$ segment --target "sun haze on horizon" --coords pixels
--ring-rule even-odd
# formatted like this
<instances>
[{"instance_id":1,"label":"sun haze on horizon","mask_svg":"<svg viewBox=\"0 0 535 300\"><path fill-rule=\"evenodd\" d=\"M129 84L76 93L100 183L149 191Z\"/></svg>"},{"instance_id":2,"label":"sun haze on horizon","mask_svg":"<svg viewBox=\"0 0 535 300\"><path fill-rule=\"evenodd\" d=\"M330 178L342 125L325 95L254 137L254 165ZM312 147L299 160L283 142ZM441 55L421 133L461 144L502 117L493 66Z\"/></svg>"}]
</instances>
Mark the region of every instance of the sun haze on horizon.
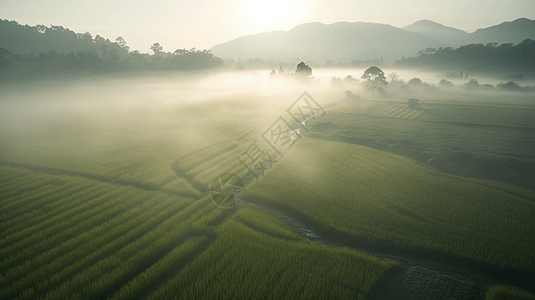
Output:
<instances>
[{"instance_id":1,"label":"sun haze on horizon","mask_svg":"<svg viewBox=\"0 0 535 300\"><path fill-rule=\"evenodd\" d=\"M252 29L258 32L273 30L275 28L286 28L290 27L298 22L304 9L305 0L299 0L287 1L283 0L244 0L242 6L245 19Z\"/></svg>"}]
</instances>

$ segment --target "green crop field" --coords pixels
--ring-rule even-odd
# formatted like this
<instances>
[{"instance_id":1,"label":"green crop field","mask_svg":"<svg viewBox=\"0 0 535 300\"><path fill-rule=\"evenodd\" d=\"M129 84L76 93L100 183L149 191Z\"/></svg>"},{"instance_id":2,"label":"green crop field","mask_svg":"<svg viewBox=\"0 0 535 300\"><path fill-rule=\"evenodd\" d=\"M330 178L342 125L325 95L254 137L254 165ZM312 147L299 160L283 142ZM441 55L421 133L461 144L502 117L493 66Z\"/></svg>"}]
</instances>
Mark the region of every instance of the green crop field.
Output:
<instances>
[{"instance_id":1,"label":"green crop field","mask_svg":"<svg viewBox=\"0 0 535 300\"><path fill-rule=\"evenodd\" d=\"M329 113L314 126L308 136L324 140L354 143L398 154L426 164L429 158L434 158L440 163L435 166L441 171L457 175L492 180L535 190L535 157L530 149L535 148L535 121L532 116L535 112L535 107L522 99L510 98L500 100L473 97L464 99L444 100L427 100L423 110L418 110L421 114L414 120L409 112L404 118L397 118L365 114L376 107L403 105L395 102L390 104L380 103L365 110L359 114Z\"/></svg>"},{"instance_id":2,"label":"green crop field","mask_svg":"<svg viewBox=\"0 0 535 300\"><path fill-rule=\"evenodd\" d=\"M55 112L24 107L24 118L15 120L9 115L3 115L0 150L0 254L0 299L130 299L135 298L164 299L218 299L310 299L312 295L323 298L352 299L366 299L373 285L390 269L398 264L344 248L337 248L308 241L280 223L279 219L264 211L243 207L229 211L216 206L208 196L208 184L219 173L233 170L243 175L244 171L236 158L253 140L260 140L260 136L276 117L279 111L252 118L256 111L236 105L232 119L220 114L220 109L228 109L228 105L216 101L206 105L191 105L172 110L124 111L114 103L101 104L116 114L112 120L106 113L91 111L61 112L60 105ZM3 104L4 111L17 110L7 102ZM69 121L72 113L77 114L76 121ZM41 96L54 92L43 89Z\"/></svg>"},{"instance_id":3,"label":"green crop field","mask_svg":"<svg viewBox=\"0 0 535 300\"><path fill-rule=\"evenodd\" d=\"M535 300L535 294L513 288L506 286L493 286L487 291L485 300Z\"/></svg>"},{"instance_id":4,"label":"green crop field","mask_svg":"<svg viewBox=\"0 0 535 300\"><path fill-rule=\"evenodd\" d=\"M329 109L329 113L336 114L345 114L362 115L374 117L392 118L414 120L421 116L427 110L426 108L416 109L412 109L407 106L407 103L384 103L376 104L369 102L361 102L363 103L353 104L344 103L336 105L333 108Z\"/></svg>"},{"instance_id":5,"label":"green crop field","mask_svg":"<svg viewBox=\"0 0 535 300\"><path fill-rule=\"evenodd\" d=\"M401 266L396 260L361 252L357 244L351 248L314 238L297 228L302 225L319 234L342 234L348 237L379 242L405 249L423 249L469 259L493 267L511 267L531 272L535 269L535 222L535 192L501 183L446 174L396 154L349 143L333 142L357 131L379 133L384 128L363 125L361 117L374 126L372 119L402 131L421 122L442 115L433 110L415 112L398 103L367 104L360 107L340 107L311 123L310 132L301 139L257 181L247 186L242 204L229 209L220 208L210 198L209 185L218 174L232 172L245 179L247 171L237 159L254 142L267 152L273 153L261 136L302 92L301 88L284 96L251 92L240 95L195 97L190 88L176 83L142 82L130 91L115 87L114 83L95 81L78 86L64 85L59 90L41 86L22 92L3 87L7 99L0 106L0 299L353 299L369 299ZM109 94L71 98L103 87ZM483 113L471 115L477 121L485 119ZM509 117L497 115L499 121L510 122ZM456 116L461 119L468 117L458 110ZM211 90L208 84L202 88L215 93L222 90ZM525 119L514 121L525 127Z\"/></svg>"},{"instance_id":6,"label":"green crop field","mask_svg":"<svg viewBox=\"0 0 535 300\"><path fill-rule=\"evenodd\" d=\"M19 168L0 167L3 183L0 189L2 225L1 254L1 299L93 299L98 298L131 299L141 295L149 299L178 298L182 299L223 298L307 299L312 295L341 299L364 299L375 282L396 263L382 260L347 249L339 249L305 241L278 223L276 218L250 208L241 208L233 217L220 219L227 210L217 208L207 196L197 200L169 195L161 191L151 191L79 177L47 174Z\"/></svg>"},{"instance_id":7,"label":"green crop field","mask_svg":"<svg viewBox=\"0 0 535 300\"><path fill-rule=\"evenodd\" d=\"M250 188L249 193L258 198L289 206L303 213L308 219L315 220L323 227L340 231L356 236L387 241L403 246L426 248L448 252L500 266L511 266L535 271L535 223L532 217L535 213L535 192L484 180L462 178L438 172L426 166L420 165L407 158L357 145L322 141L313 139L304 139L298 142L284 158L284 163L277 164L265 178Z\"/></svg>"}]
</instances>

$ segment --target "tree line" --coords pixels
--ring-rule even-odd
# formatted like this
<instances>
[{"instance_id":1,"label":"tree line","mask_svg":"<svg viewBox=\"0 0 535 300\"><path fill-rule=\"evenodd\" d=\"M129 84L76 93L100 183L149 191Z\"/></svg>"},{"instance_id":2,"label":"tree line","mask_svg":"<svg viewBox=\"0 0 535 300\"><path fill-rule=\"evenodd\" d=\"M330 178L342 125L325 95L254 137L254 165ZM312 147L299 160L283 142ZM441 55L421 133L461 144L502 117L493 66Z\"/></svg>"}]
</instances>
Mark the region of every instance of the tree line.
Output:
<instances>
[{"instance_id":1,"label":"tree line","mask_svg":"<svg viewBox=\"0 0 535 300\"><path fill-rule=\"evenodd\" d=\"M163 51L163 47L158 43L152 45L153 55L142 53L136 50L132 52L124 38L120 36L113 42L98 35L94 37L88 32L82 34L74 32L61 26L55 26L47 27L43 25L29 26L23 26L14 21L0 20L0 80L19 80L38 77L92 73L104 73L126 71L165 70L194 70L216 68L223 66L223 60L213 55L209 50L185 49L178 49L171 53Z\"/></svg>"},{"instance_id":2,"label":"tree line","mask_svg":"<svg viewBox=\"0 0 535 300\"><path fill-rule=\"evenodd\" d=\"M399 60L394 63L395 67L426 69L431 70L464 70L473 73L515 73L535 76L535 40L527 39L516 45L510 43L498 45L498 43L478 44L473 44L462 46L456 49L451 47L429 48L419 51L416 57Z\"/></svg>"}]
</instances>

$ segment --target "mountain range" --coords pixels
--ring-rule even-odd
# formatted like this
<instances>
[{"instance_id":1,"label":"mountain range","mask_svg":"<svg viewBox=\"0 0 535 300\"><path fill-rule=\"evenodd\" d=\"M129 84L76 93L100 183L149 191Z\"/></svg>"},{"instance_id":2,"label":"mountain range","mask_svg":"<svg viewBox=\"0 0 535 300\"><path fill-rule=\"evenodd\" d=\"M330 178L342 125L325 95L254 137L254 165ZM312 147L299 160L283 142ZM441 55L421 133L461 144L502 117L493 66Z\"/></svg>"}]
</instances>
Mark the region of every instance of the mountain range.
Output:
<instances>
[{"instance_id":1,"label":"mountain range","mask_svg":"<svg viewBox=\"0 0 535 300\"><path fill-rule=\"evenodd\" d=\"M509 43L517 44L526 39L535 39L535 20L521 18L510 22L504 22L494 26L479 29L471 33L428 20L421 20L402 28L395 27L390 25L364 22L340 22L327 25L317 22L299 25L288 31L276 31L243 36L231 41L216 45L210 49L213 54L222 58L247 59L258 57L266 60L279 61L287 61L299 59L321 62L328 60L346 62L354 60L383 59L389 63L406 57L415 57L419 51L429 48L450 47L454 48L464 45L476 43L496 43L500 44Z\"/></svg>"}]
</instances>

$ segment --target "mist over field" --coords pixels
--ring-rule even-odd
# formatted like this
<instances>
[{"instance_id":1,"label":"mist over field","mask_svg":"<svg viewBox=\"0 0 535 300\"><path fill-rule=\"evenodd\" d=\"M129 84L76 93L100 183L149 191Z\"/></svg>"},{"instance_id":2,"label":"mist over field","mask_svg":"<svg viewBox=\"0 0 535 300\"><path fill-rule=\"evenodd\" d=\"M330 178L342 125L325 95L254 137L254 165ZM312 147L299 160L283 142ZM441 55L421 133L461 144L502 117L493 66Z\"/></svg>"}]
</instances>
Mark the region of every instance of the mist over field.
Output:
<instances>
[{"instance_id":1,"label":"mist over field","mask_svg":"<svg viewBox=\"0 0 535 300\"><path fill-rule=\"evenodd\" d=\"M312 78L303 79L290 76L270 76L268 70L228 71L192 75L181 73L150 74L135 76L110 76L68 80L46 80L2 86L2 156L6 158L26 151L39 157L68 155L82 158L89 151L95 156L114 151L136 152L136 145L155 143L178 149L191 143L201 146L208 146L216 139L236 140L231 132L225 132L224 125L240 126L245 130L259 119L276 119L304 91L310 92L326 109L346 105L368 109L385 105L406 105L408 98L415 98L424 101L427 110L420 118L413 120L382 118L365 112L353 115L330 114L320 122L310 136L330 140L344 140L407 156L423 163L432 158L448 156L447 161L440 167L445 171L457 175L496 180L533 189L533 157L529 150L535 145L532 136L535 125L532 116L534 106L532 94L528 93L471 88L465 87L466 79L451 79L451 86L445 87L438 85L442 74L413 71L401 71L395 81L386 86L384 91L373 98L364 81L358 77L365 70L333 69L318 69ZM423 82L411 85L404 82L416 77ZM481 83L492 84L496 81L483 78ZM354 76L353 80L343 80L347 75ZM429 124L443 124L435 128ZM351 131L344 130L350 124Z\"/></svg>"}]
</instances>

